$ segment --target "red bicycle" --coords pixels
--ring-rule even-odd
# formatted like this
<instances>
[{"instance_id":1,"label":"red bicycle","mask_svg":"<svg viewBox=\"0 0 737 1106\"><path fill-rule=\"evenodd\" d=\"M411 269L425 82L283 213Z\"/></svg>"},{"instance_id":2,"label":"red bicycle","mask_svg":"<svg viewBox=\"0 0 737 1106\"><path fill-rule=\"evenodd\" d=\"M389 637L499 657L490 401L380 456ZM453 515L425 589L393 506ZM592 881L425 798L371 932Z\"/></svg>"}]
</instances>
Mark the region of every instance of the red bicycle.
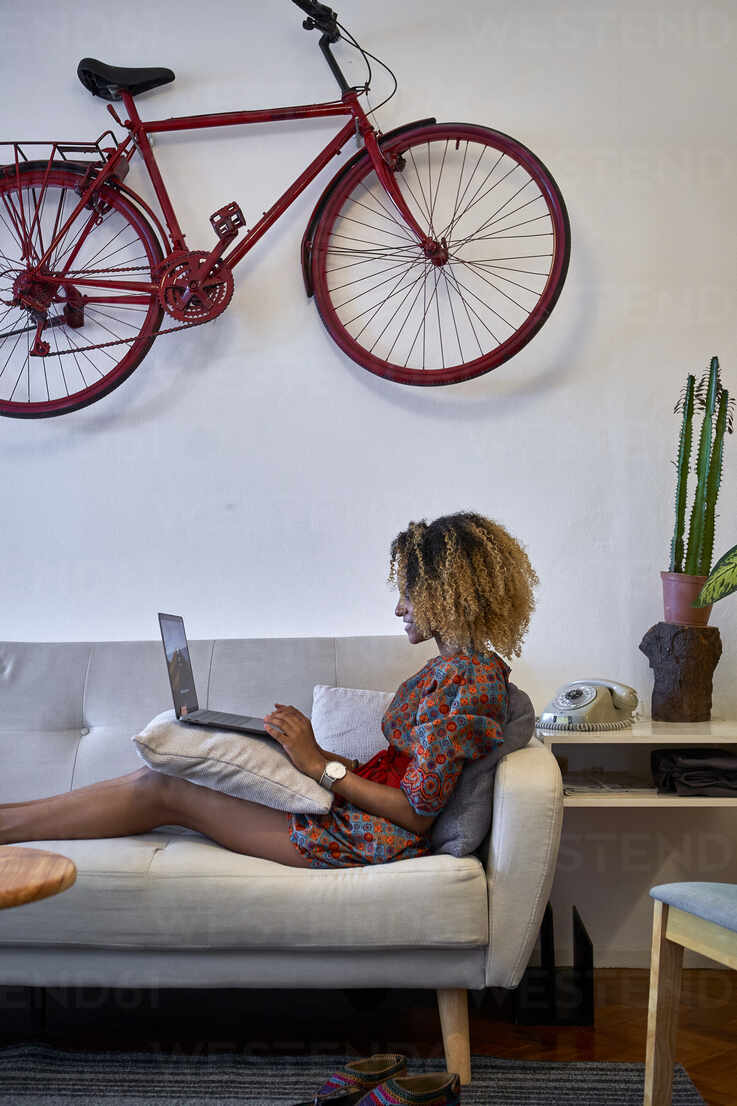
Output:
<instances>
[{"instance_id":1,"label":"red bicycle","mask_svg":"<svg viewBox=\"0 0 737 1106\"><path fill-rule=\"evenodd\" d=\"M111 102L107 109L127 133L121 141L109 130L94 143L8 143L13 153L0 170L0 414L17 417L48 417L79 409L109 393L135 370L159 334L204 323L220 315L233 297L233 269L326 165L355 136L361 147L326 186L311 215L302 242L301 259L307 295L313 296L327 331L346 354L372 373L406 385L442 385L467 380L493 369L519 351L543 325L560 295L569 262L569 224L562 196L549 171L522 143L484 126L420 120L381 134L371 123L358 98L369 90L373 57L356 42L331 9L313 0L292 0L307 14L303 27L321 31L319 45L341 90L340 100L309 105L142 121L134 97L174 79L172 70L117 68L86 57L78 66L79 79L95 96L123 103L128 119L121 120ZM216 242L209 249L189 250L149 143L149 135L182 130L347 115L347 123L250 231L238 203L229 203L211 216ZM349 86L331 48L340 38L359 50L370 68L363 86ZM130 160L139 150L161 209L161 217L125 183Z\"/></svg>"}]
</instances>

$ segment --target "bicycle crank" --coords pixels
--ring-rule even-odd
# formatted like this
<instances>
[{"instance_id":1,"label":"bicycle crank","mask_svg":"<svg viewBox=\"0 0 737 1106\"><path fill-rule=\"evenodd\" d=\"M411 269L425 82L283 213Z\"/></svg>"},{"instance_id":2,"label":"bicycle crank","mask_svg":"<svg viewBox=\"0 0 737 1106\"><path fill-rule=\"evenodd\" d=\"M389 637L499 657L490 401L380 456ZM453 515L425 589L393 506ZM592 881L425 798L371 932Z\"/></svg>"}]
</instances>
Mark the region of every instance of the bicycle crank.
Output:
<instances>
[{"instance_id":1,"label":"bicycle crank","mask_svg":"<svg viewBox=\"0 0 737 1106\"><path fill-rule=\"evenodd\" d=\"M232 297L234 288L232 272L225 262L218 260L207 266L210 255L205 251L180 251L169 256L159 269L159 300L166 313L178 321L191 324L208 322L221 314L228 305Z\"/></svg>"}]
</instances>

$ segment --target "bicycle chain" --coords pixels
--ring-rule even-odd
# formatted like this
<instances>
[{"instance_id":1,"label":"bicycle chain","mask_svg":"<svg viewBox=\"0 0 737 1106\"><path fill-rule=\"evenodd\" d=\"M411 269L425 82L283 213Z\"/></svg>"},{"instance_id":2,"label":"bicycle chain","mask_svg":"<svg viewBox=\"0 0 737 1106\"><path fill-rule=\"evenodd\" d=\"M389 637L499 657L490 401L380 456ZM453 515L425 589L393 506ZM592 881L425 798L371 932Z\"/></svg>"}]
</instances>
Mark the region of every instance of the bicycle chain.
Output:
<instances>
[{"instance_id":1,"label":"bicycle chain","mask_svg":"<svg viewBox=\"0 0 737 1106\"><path fill-rule=\"evenodd\" d=\"M121 344L131 344L142 337L141 333L130 338L115 339L102 343L98 343L84 347L71 347L65 350L49 351L48 357L61 356L86 352L97 349L102 349ZM157 330L145 336L155 338L161 335L188 329L202 325L209 320L208 319L182 324L162 330ZM118 273L144 271L146 267L122 267L111 269L96 270L86 269L79 272L85 275L92 273ZM75 271L71 271L64 275L71 278L79 274Z\"/></svg>"}]
</instances>

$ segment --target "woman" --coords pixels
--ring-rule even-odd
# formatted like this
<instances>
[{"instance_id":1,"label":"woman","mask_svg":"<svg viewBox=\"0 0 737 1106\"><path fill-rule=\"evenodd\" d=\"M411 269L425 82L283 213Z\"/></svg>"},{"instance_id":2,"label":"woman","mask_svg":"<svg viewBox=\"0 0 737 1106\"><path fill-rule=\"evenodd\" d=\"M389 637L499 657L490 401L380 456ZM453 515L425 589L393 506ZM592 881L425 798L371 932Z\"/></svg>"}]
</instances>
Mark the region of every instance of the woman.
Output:
<instances>
[{"instance_id":1,"label":"woman","mask_svg":"<svg viewBox=\"0 0 737 1106\"><path fill-rule=\"evenodd\" d=\"M435 638L439 654L399 688L381 723L388 746L363 766L319 748L308 718L292 706L279 704L265 717L266 729L283 747L297 768L319 782L328 762L341 762L348 770L333 786L336 799L326 815L289 814L146 768L50 798L0 805L0 843L122 836L146 832L162 825L181 825L204 834L229 849L296 867L342 867L384 862L429 854L429 829L452 792L465 760L483 756L499 743L506 710L508 667L492 649L517 656L534 605L532 590L538 580L523 549L500 525L476 514L466 512L411 524L392 541L389 579L400 591L395 614L402 618L409 641L414 644Z\"/></svg>"}]
</instances>

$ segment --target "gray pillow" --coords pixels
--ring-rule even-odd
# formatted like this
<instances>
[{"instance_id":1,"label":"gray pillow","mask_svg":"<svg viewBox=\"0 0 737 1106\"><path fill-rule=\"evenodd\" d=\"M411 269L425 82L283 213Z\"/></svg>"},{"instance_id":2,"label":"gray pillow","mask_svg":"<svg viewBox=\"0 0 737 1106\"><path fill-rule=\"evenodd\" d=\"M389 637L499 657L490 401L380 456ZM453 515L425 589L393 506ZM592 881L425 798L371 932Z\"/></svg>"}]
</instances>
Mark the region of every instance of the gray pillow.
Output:
<instances>
[{"instance_id":1,"label":"gray pillow","mask_svg":"<svg viewBox=\"0 0 737 1106\"><path fill-rule=\"evenodd\" d=\"M251 800L276 809L293 812L323 814L330 810L333 800L333 793L296 768L275 739L254 737L231 731L224 731L184 724L177 721L173 709L154 717L141 733L132 738L137 752L143 761L153 769L240 798Z\"/></svg>"},{"instance_id":2,"label":"gray pillow","mask_svg":"<svg viewBox=\"0 0 737 1106\"><path fill-rule=\"evenodd\" d=\"M535 732L535 711L529 696L510 681L507 713L503 730L503 741L486 756L466 763L448 802L431 826L430 837L432 851L461 857L472 854L485 838L490 828L492 813L493 783L496 766L503 756L527 745Z\"/></svg>"}]
</instances>

